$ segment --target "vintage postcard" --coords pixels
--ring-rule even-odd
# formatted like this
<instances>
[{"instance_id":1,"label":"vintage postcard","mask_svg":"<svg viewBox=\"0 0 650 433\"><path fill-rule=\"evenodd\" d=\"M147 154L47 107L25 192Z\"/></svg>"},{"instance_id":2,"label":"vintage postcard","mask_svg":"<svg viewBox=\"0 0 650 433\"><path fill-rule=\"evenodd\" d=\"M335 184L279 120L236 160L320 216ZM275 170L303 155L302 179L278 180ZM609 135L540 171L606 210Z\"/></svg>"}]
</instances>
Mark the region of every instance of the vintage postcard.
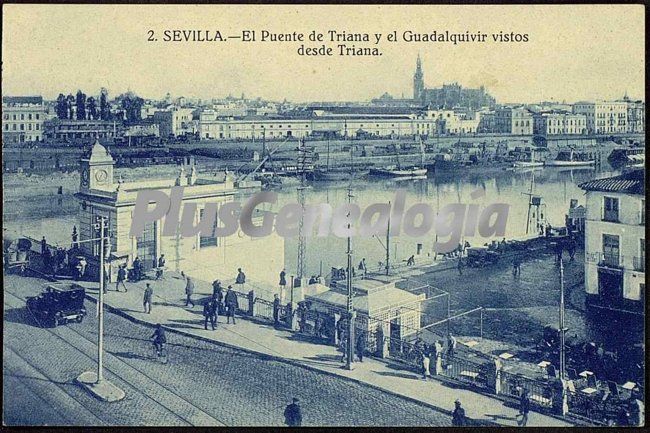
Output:
<instances>
[{"instance_id":1,"label":"vintage postcard","mask_svg":"<svg viewBox=\"0 0 650 433\"><path fill-rule=\"evenodd\" d=\"M280 426L557 427L643 426L645 393L646 213L645 164L645 5L174 5L4 4L2 22L2 158L4 294L3 335L3 426Z\"/></svg>"}]
</instances>

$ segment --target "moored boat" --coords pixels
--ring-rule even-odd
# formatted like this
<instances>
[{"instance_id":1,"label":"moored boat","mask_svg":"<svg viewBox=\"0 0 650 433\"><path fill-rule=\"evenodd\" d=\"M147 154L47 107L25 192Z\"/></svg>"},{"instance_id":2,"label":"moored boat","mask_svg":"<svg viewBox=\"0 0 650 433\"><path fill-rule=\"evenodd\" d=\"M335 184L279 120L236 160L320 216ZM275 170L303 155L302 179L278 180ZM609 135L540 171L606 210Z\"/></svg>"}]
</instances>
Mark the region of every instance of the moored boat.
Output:
<instances>
[{"instance_id":1,"label":"moored boat","mask_svg":"<svg viewBox=\"0 0 650 433\"><path fill-rule=\"evenodd\" d=\"M329 169L331 170L319 169L314 171L314 180L321 181L335 181L346 180L350 179L351 175L355 179L360 179L366 176L370 173L370 170L362 169L337 168L338 169Z\"/></svg>"},{"instance_id":2,"label":"moored boat","mask_svg":"<svg viewBox=\"0 0 650 433\"><path fill-rule=\"evenodd\" d=\"M587 159L586 155L580 153L573 150L568 151L560 151L555 159L551 160L547 160L545 163L546 166L561 166L565 167L570 166L580 166L591 165L595 164L595 160L591 159Z\"/></svg>"},{"instance_id":3,"label":"moored boat","mask_svg":"<svg viewBox=\"0 0 650 433\"><path fill-rule=\"evenodd\" d=\"M384 177L413 177L426 176L428 170L426 168L414 167L399 168L393 165L382 168L370 168L370 175Z\"/></svg>"}]
</instances>

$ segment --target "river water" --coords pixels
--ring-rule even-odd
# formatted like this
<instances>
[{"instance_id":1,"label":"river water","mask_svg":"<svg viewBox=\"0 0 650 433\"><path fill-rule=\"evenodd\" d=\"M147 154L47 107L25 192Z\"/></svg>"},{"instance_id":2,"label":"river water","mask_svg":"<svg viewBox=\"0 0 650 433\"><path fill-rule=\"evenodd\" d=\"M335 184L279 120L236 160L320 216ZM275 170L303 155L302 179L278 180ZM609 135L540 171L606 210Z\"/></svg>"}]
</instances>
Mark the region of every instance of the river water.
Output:
<instances>
[{"instance_id":1,"label":"river water","mask_svg":"<svg viewBox=\"0 0 650 433\"><path fill-rule=\"evenodd\" d=\"M506 239L525 236L528 210L528 196L524 194L532 191L543 198L539 214L554 226L562 226L571 199L577 199L579 204L584 204L584 191L577 185L590 179L617 174L610 167L602 170L545 168L527 172L499 170L479 172L438 172L426 179L402 181L383 179L355 180L352 185L353 202L363 210L373 203L395 202L395 192L400 189L406 192L406 209L416 203L426 203L435 211L453 203L478 204L483 208L490 203L505 203L510 206L506 226ZM51 243L66 245L70 243L72 226L78 224L76 212L79 206L71 194L45 196L40 195L9 199L5 197L3 215L4 226L6 230L40 239L44 234ZM305 270L306 275L327 274L332 266L343 267L346 262L346 239L332 235L325 237L307 237ZM310 183L305 191L305 201L307 205L326 203L335 208L348 202L348 181ZM390 237L390 259L393 263L405 260L417 251L417 245L421 243L421 254L432 254L436 231L432 230L426 236L414 239L405 235ZM369 268L375 268L386 258L385 235L378 238L353 237L353 257L355 265L364 257ZM296 273L298 242L294 239L286 239L285 263L288 273ZM282 205L298 202L296 186L287 186L279 190L278 203L270 208L277 211ZM481 238L473 237L462 238L472 245L480 245L490 240ZM483 197L473 200L471 194L481 190Z\"/></svg>"}]
</instances>

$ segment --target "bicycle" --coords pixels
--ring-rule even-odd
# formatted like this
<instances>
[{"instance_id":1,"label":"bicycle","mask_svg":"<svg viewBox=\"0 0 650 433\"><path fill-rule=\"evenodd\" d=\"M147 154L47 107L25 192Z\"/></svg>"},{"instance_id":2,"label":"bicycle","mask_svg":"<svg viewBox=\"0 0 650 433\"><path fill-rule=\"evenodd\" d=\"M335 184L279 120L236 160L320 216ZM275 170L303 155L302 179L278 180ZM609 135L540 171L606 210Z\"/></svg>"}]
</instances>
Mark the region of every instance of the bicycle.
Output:
<instances>
[{"instance_id":1,"label":"bicycle","mask_svg":"<svg viewBox=\"0 0 650 433\"><path fill-rule=\"evenodd\" d=\"M158 343L154 341L152 343L152 358L159 360L163 364L168 364L168 351L166 347L165 348L165 343Z\"/></svg>"}]
</instances>

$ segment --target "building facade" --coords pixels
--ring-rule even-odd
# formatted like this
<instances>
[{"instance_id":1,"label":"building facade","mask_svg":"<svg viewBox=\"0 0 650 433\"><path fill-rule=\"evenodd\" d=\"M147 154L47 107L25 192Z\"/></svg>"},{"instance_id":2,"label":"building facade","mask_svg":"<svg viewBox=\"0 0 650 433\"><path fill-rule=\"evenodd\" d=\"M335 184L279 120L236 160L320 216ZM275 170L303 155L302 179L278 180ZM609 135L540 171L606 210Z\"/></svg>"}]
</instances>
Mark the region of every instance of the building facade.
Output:
<instances>
[{"instance_id":1,"label":"building facade","mask_svg":"<svg viewBox=\"0 0 650 433\"><path fill-rule=\"evenodd\" d=\"M195 134L198 130L198 123L200 122L194 120L194 113L196 110L192 108L180 108L174 107L169 110L160 111L156 111L153 116L153 122L159 125L159 132L161 137L167 137L172 136L176 137L188 134Z\"/></svg>"},{"instance_id":2,"label":"building facade","mask_svg":"<svg viewBox=\"0 0 650 433\"><path fill-rule=\"evenodd\" d=\"M582 114L577 114L566 112L552 111L548 112L533 113L534 124L533 125L533 133L537 135L582 135L587 133L586 116Z\"/></svg>"},{"instance_id":3,"label":"building facade","mask_svg":"<svg viewBox=\"0 0 650 433\"><path fill-rule=\"evenodd\" d=\"M645 133L645 103L640 100L632 100L626 96L623 100L627 105L627 132L632 133Z\"/></svg>"},{"instance_id":4,"label":"building facade","mask_svg":"<svg viewBox=\"0 0 650 433\"><path fill-rule=\"evenodd\" d=\"M45 122L45 138L57 141L87 141L93 138L113 138L121 136L123 132L122 122L95 120L71 120L55 118Z\"/></svg>"},{"instance_id":5,"label":"building facade","mask_svg":"<svg viewBox=\"0 0 650 433\"><path fill-rule=\"evenodd\" d=\"M585 288L587 296L587 304L592 307L625 311L642 312L645 305L645 191L644 170L634 170L615 177L593 180L579 185L586 193L585 248Z\"/></svg>"},{"instance_id":6,"label":"building facade","mask_svg":"<svg viewBox=\"0 0 650 433\"><path fill-rule=\"evenodd\" d=\"M91 151L81 160L81 175L79 192L75 195L79 202L79 238L83 252L92 257L99 256L99 242L82 242L86 239L93 239L98 236L93 226L99 216L107 219L112 247L108 269L113 279L119 265L125 264L130 268L136 256L140 258L146 270L151 269L155 260L164 253L169 268L206 281L211 281L216 278L229 279L235 277L238 267L245 269L253 281L263 281L275 285L278 272L284 267L284 239L274 234L264 237L252 238L239 231L231 236L221 237L199 234L190 237L166 236L162 233L166 218L146 224L142 235L134 238L129 235L136 200L139 190L156 189L164 192L169 196L172 186L184 187L181 207L179 215L183 215L188 204L193 206L195 225L201 220L207 203L218 203L218 208L227 202L233 201L237 192L232 179L226 177L223 181L198 178L194 169L186 171L183 167L176 179L152 179L136 182L115 182L113 178L114 159L100 143L96 141Z\"/></svg>"},{"instance_id":7,"label":"building facade","mask_svg":"<svg viewBox=\"0 0 650 433\"><path fill-rule=\"evenodd\" d=\"M517 135L533 135L534 121L532 113L525 108L519 107L502 107L495 110L495 118L494 122L495 132Z\"/></svg>"},{"instance_id":8,"label":"building facade","mask_svg":"<svg viewBox=\"0 0 650 433\"><path fill-rule=\"evenodd\" d=\"M450 110L421 110L417 112L407 110L388 114L356 112L342 113L334 113L321 110L314 110L307 115L295 116L249 116L240 118L230 117L226 118L219 116L217 112L205 109L200 115L198 128L201 139L221 139L225 140L244 139L280 139L289 137L302 138L312 136L353 137L384 137L391 138L419 135L430 136L441 134L473 134L477 132L480 121L480 116L477 112L470 116L461 116Z\"/></svg>"},{"instance_id":9,"label":"building facade","mask_svg":"<svg viewBox=\"0 0 650 433\"><path fill-rule=\"evenodd\" d=\"M628 110L628 106L627 102L621 101L597 101L595 102L578 102L573 105L573 112L576 114L581 114L586 116L588 134L616 134L628 132L627 120Z\"/></svg>"},{"instance_id":10,"label":"building facade","mask_svg":"<svg viewBox=\"0 0 650 433\"><path fill-rule=\"evenodd\" d=\"M38 142L43 140L44 136L44 122L46 118L46 111L41 96L29 96L25 97L2 97L2 138L3 144L11 143Z\"/></svg>"}]
</instances>

